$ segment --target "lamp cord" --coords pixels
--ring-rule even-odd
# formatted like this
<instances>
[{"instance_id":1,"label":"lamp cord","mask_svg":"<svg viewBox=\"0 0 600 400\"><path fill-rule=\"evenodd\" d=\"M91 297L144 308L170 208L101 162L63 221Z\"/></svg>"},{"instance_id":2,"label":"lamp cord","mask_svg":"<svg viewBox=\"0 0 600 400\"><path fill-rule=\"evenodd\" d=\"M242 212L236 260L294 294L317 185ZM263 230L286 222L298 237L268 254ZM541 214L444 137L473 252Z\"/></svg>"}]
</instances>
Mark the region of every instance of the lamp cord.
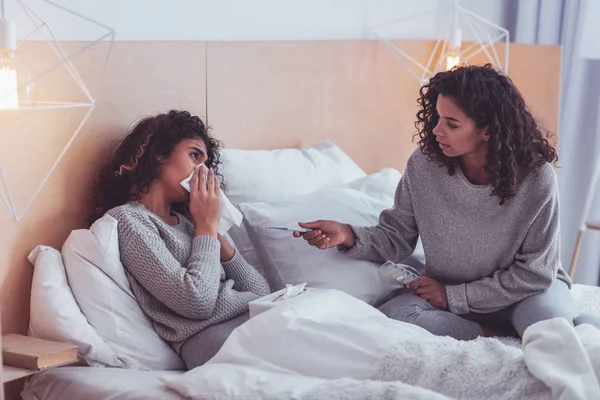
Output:
<instances>
[{"instance_id":1,"label":"lamp cord","mask_svg":"<svg viewBox=\"0 0 600 400\"><path fill-rule=\"evenodd\" d=\"M454 30L456 31L458 27L458 14L459 0L455 0L454 5L454 16L453 14L454 20ZM5 0L1 0L3 1Z\"/></svg>"}]
</instances>

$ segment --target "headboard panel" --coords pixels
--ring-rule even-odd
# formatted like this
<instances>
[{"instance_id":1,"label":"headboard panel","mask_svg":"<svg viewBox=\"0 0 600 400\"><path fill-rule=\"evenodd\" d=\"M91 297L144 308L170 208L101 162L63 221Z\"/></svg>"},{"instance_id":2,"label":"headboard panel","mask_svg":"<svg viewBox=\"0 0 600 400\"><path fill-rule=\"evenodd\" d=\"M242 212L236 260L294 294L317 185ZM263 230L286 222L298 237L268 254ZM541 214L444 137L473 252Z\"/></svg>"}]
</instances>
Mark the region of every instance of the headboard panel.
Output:
<instances>
[{"instance_id":1,"label":"headboard panel","mask_svg":"<svg viewBox=\"0 0 600 400\"><path fill-rule=\"evenodd\" d=\"M372 173L387 165L401 170L415 145L412 140L419 83L377 42L266 42L262 43L144 42L116 42L101 94L94 113L22 221L16 224L6 209L0 206L0 276L4 278L0 290L3 332L25 332L28 324L30 287L32 268L25 256L39 243L59 248L72 229L85 227L91 208L91 185L115 140L121 137L131 123L140 117L175 108L187 109L207 119L215 135L229 147L255 149L312 145L319 139L333 139L366 170ZM538 116L555 132L557 128L560 51L559 47L511 45L511 75ZM0 120L0 147L6 149L23 173L19 185L39 184L40 176L29 176L28 171L43 162L49 165L59 149L50 145L48 154L13 154L13 148L21 148L27 135L8 129L8 124ZM65 125L55 121L46 124L36 140L65 138ZM416 58L425 61L435 43L415 41L402 44L410 47ZM77 66L84 75L98 67L93 59ZM533 70L532 61L545 67ZM67 43L74 48L83 43ZM56 82L57 91L61 89L60 82Z\"/></svg>"},{"instance_id":2,"label":"headboard panel","mask_svg":"<svg viewBox=\"0 0 600 400\"><path fill-rule=\"evenodd\" d=\"M273 147L295 147L309 145L322 138L329 138L337 143L369 173L388 165L402 170L405 162L414 147L411 140L413 134L419 83L377 42L302 42L293 44L282 42L263 42L259 43L208 43L208 107L209 122L228 144L254 149Z\"/></svg>"},{"instance_id":3,"label":"headboard panel","mask_svg":"<svg viewBox=\"0 0 600 400\"><path fill-rule=\"evenodd\" d=\"M212 42L207 44L208 118L216 133L230 146L254 149L311 145L318 139L328 138L336 142L368 172L375 172L386 166L401 170L416 145L414 139L419 83L380 43L371 41L358 42L268 42L248 43ZM556 132L559 88L560 52L559 47L520 45L511 45L511 76L523 92L531 107L552 131ZM435 43L414 41L400 43L417 59L425 63ZM477 61L484 64L485 60L482 54ZM542 70L534 65L545 65Z\"/></svg>"}]
</instances>

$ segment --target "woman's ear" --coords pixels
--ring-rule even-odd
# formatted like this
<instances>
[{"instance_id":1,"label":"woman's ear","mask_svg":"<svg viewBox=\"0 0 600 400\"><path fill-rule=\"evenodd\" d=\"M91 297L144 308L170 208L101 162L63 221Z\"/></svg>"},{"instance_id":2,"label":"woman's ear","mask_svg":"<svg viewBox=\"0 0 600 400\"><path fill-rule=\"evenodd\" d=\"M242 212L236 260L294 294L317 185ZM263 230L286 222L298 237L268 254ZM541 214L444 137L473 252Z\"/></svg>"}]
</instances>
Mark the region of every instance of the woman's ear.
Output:
<instances>
[{"instance_id":1,"label":"woman's ear","mask_svg":"<svg viewBox=\"0 0 600 400\"><path fill-rule=\"evenodd\" d=\"M488 127L484 127L480 132L484 141L487 142L489 141L490 137Z\"/></svg>"}]
</instances>

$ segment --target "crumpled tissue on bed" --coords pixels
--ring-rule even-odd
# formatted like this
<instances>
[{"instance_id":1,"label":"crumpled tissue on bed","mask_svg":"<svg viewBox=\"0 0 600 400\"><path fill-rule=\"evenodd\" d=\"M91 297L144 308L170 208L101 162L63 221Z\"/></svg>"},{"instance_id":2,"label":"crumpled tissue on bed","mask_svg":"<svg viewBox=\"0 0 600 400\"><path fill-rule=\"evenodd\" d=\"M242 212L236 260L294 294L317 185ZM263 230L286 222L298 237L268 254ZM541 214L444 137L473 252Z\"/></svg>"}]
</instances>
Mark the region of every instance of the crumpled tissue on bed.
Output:
<instances>
[{"instance_id":1,"label":"crumpled tissue on bed","mask_svg":"<svg viewBox=\"0 0 600 400\"><path fill-rule=\"evenodd\" d=\"M255 300L249 302L249 314L251 318L278 305L283 301L297 296L309 290L306 286L306 282L296 285L287 284L285 288Z\"/></svg>"}]
</instances>

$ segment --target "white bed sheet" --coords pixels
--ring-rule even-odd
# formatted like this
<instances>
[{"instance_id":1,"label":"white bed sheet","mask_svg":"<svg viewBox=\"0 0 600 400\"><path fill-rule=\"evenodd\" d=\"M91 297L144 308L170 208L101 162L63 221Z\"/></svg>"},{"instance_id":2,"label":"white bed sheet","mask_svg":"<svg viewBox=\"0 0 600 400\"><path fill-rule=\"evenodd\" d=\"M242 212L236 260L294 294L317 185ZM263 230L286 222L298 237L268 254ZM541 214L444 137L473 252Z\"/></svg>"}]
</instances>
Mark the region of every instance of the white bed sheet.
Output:
<instances>
[{"instance_id":1,"label":"white bed sheet","mask_svg":"<svg viewBox=\"0 0 600 400\"><path fill-rule=\"evenodd\" d=\"M24 400L145 400L180 400L184 398L167 387L157 378L184 373L182 371L146 371L112 368L76 367L61 367L39 373L29 379L21 394Z\"/></svg>"},{"instance_id":2,"label":"white bed sheet","mask_svg":"<svg viewBox=\"0 0 600 400\"><path fill-rule=\"evenodd\" d=\"M159 399L163 400L184 399L179 394L167 387L160 377L182 375L181 371L145 371L111 368L73 367L62 367L37 374L29 379L22 394L24 400L79 400L128 400ZM583 312L600 315L600 288L582 285L574 285L573 294L579 309ZM228 370L226 374L220 374L221 384L228 386L233 385L236 381L234 371ZM259 357L248 360L247 367L258 372ZM291 387L301 388L303 384L301 376L296 375L297 383L292 383ZM247 380L242 386L249 385Z\"/></svg>"}]
</instances>

